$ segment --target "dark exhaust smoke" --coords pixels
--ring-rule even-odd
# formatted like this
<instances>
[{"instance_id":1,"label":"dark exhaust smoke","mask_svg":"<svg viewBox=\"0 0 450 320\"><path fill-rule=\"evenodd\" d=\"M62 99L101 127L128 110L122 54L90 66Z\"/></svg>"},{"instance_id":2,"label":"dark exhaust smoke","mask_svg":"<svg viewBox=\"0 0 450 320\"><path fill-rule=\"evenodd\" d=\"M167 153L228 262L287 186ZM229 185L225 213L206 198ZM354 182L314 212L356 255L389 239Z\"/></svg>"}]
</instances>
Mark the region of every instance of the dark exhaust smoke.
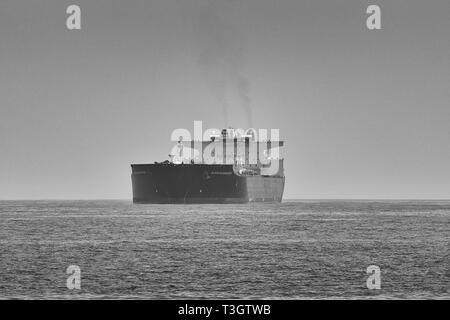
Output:
<instances>
[{"instance_id":1,"label":"dark exhaust smoke","mask_svg":"<svg viewBox=\"0 0 450 320\"><path fill-rule=\"evenodd\" d=\"M239 104L249 127L252 127L252 117L250 91L250 82L244 73L244 48L245 42L242 33L237 25L237 15L243 2L239 0L207 0L200 9L200 11L194 22L195 26L195 31L200 41L201 52L199 58L199 65L202 73L213 95L217 101L222 111L225 127L231 126L229 115L229 108L231 103L235 103Z\"/></svg>"}]
</instances>

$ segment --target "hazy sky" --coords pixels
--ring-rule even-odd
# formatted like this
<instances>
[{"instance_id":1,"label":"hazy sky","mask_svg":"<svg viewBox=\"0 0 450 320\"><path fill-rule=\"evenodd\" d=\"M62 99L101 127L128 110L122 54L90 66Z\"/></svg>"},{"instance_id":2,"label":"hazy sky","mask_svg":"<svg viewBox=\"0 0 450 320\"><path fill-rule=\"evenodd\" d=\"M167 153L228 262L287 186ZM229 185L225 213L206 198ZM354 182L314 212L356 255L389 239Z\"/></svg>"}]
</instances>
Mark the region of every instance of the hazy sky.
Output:
<instances>
[{"instance_id":1,"label":"hazy sky","mask_svg":"<svg viewBox=\"0 0 450 320\"><path fill-rule=\"evenodd\" d=\"M370 0L224 0L95 0L0 0L0 199L46 199L131 198L130 163L149 163L165 160L172 146L170 135L174 128L193 128L193 120L204 120L204 127L223 127L225 120L222 106L228 104L228 125L243 126L249 117L256 128L278 128L286 141L285 154L286 179L285 198L450 198L450 0ZM366 27L366 9L369 4L379 4L382 11L382 30L369 31ZM81 8L82 30L69 32L66 27L66 7L77 3ZM250 105L251 116L245 109Z\"/></svg>"}]
</instances>

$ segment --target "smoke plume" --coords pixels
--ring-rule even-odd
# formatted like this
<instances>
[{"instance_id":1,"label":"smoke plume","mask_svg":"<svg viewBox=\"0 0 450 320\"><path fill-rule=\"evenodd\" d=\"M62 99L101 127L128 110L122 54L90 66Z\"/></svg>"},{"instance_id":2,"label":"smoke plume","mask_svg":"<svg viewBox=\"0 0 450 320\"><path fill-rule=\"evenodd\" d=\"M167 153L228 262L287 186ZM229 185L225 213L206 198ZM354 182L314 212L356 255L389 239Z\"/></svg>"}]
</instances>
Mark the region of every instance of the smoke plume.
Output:
<instances>
[{"instance_id":1,"label":"smoke plume","mask_svg":"<svg viewBox=\"0 0 450 320\"><path fill-rule=\"evenodd\" d=\"M241 0L207 0L201 7L195 20L195 32L199 39L200 48L201 52L199 56L199 66L207 84L222 110L225 127L232 124L229 117L230 105L239 104L248 126L252 127L251 97L250 99L250 82L244 73L244 49L245 41L242 34L239 29L237 15L242 4Z\"/></svg>"}]
</instances>

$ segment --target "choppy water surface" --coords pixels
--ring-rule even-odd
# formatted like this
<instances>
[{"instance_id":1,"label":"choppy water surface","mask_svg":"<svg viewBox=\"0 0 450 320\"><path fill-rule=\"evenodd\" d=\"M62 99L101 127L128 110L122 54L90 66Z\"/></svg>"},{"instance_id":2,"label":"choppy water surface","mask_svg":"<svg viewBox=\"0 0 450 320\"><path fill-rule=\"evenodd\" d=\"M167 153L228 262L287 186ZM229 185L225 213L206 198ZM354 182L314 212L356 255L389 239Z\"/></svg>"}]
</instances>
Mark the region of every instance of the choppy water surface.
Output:
<instances>
[{"instance_id":1,"label":"choppy water surface","mask_svg":"<svg viewBox=\"0 0 450 320\"><path fill-rule=\"evenodd\" d=\"M298 201L279 204L221 205L134 205L126 201L2 201L0 205L0 298L256 298L313 298L425 298L450 299L450 201L320 201ZM77 264L81 269L81 290L68 290L66 286L66 267ZM368 265L378 265L381 269L381 290L368 290L366 284Z\"/></svg>"}]
</instances>

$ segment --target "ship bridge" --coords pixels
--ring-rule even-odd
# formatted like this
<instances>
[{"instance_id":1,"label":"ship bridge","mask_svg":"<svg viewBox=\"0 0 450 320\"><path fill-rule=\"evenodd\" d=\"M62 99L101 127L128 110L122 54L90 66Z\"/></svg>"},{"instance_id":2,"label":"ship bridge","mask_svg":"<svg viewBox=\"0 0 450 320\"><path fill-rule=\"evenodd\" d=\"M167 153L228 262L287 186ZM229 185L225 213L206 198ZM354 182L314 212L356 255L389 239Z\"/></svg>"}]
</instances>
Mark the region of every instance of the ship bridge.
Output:
<instances>
[{"instance_id":1,"label":"ship bridge","mask_svg":"<svg viewBox=\"0 0 450 320\"><path fill-rule=\"evenodd\" d=\"M263 174L264 168L270 167L273 162L282 162L281 147L284 146L284 141L280 141L276 135L273 140L267 138L267 134L258 136L256 129L249 129L244 132L231 129L224 129L219 133L212 133L207 141L184 141L180 138L177 144L173 149L171 155L171 162L175 164L224 164L233 165L237 171L258 174Z\"/></svg>"}]
</instances>

